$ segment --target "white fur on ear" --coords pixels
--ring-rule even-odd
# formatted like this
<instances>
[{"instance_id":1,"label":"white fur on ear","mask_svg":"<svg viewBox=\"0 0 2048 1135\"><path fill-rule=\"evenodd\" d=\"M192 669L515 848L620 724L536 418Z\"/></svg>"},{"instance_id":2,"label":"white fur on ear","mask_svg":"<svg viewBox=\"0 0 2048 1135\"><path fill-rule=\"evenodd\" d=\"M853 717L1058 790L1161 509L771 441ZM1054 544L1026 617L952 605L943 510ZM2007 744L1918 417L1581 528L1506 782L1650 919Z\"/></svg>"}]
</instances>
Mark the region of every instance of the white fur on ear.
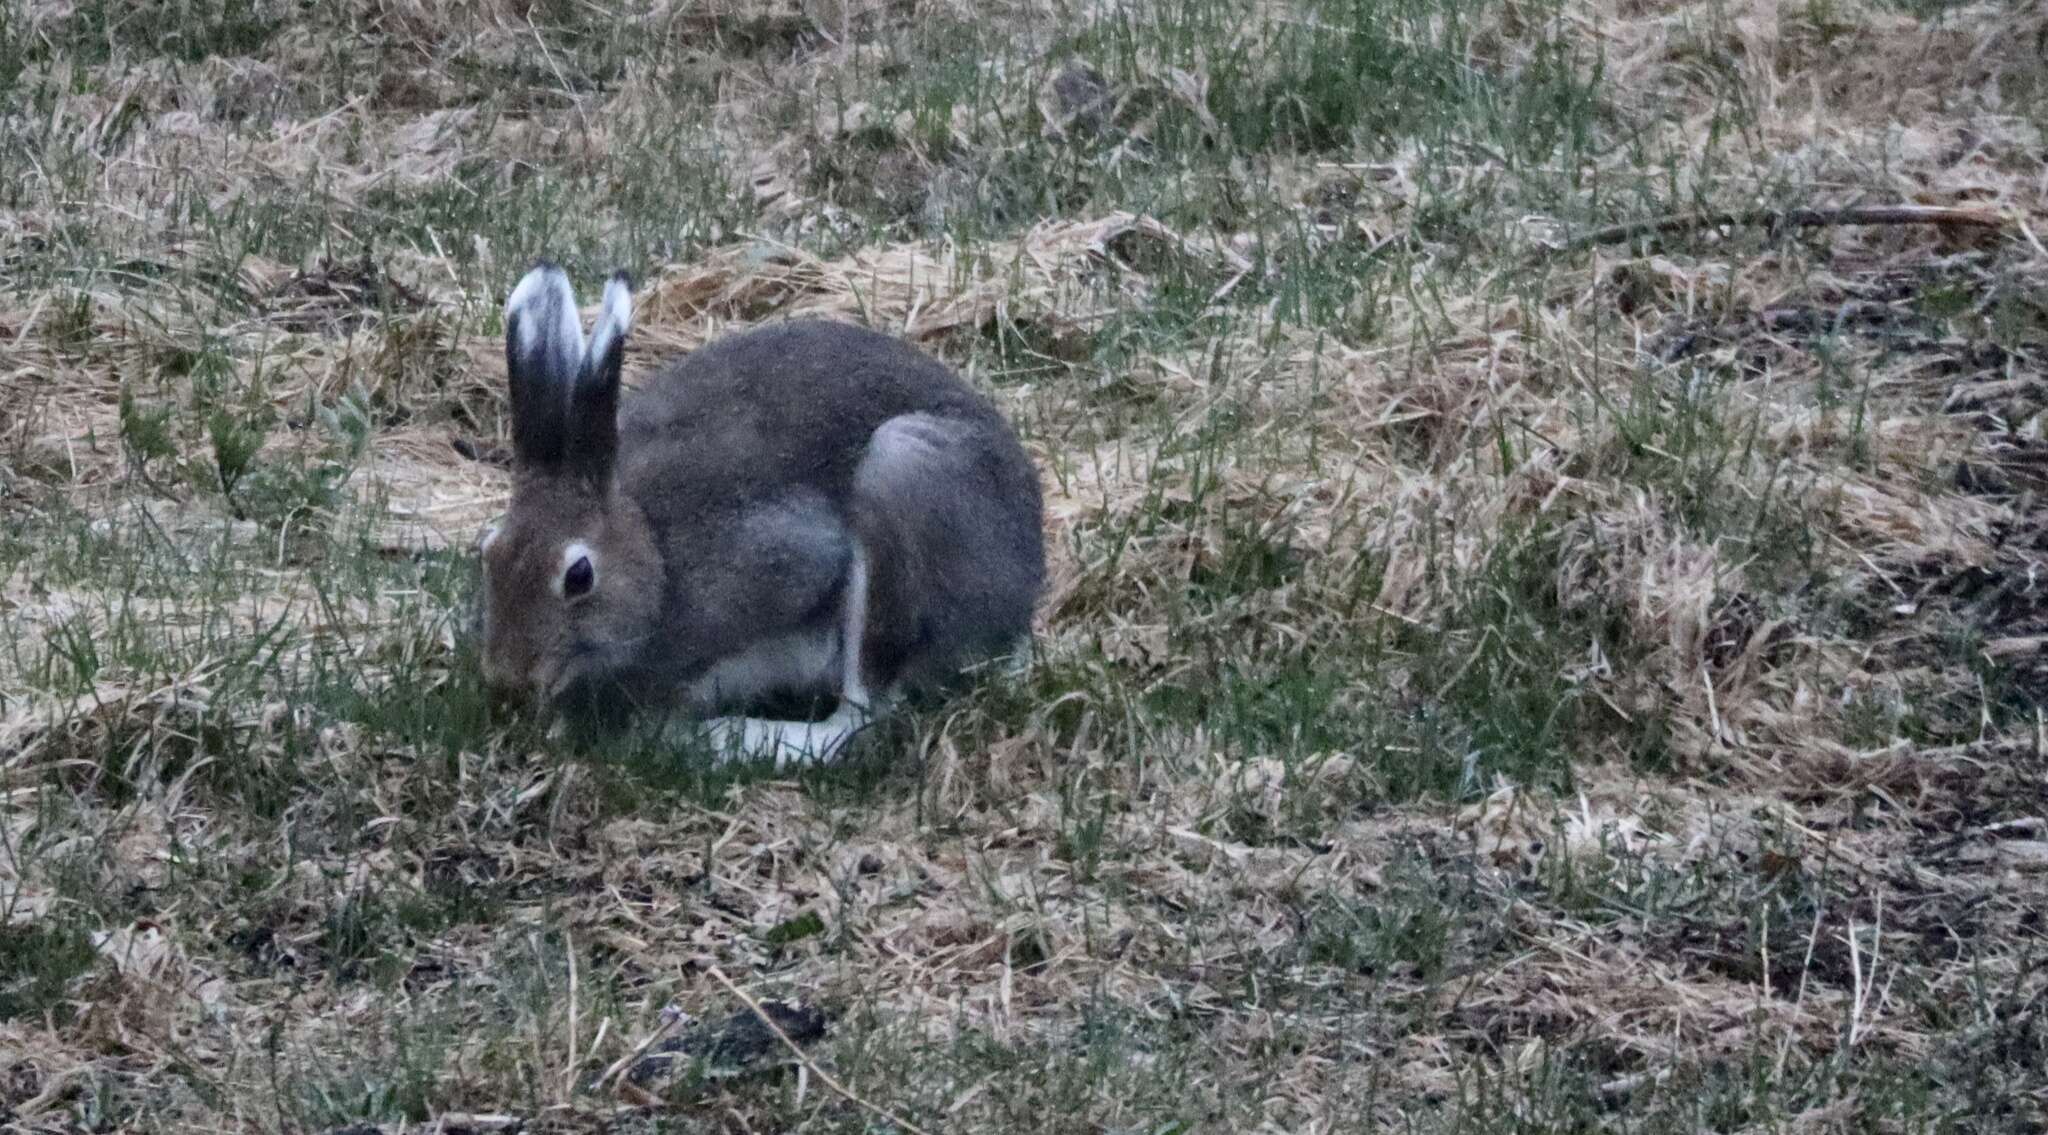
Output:
<instances>
[{"instance_id":1,"label":"white fur on ear","mask_svg":"<svg viewBox=\"0 0 2048 1135\"><path fill-rule=\"evenodd\" d=\"M500 527L496 524L488 524L480 533L476 542L476 551L485 553L499 535Z\"/></svg>"},{"instance_id":2,"label":"white fur on ear","mask_svg":"<svg viewBox=\"0 0 2048 1135\"><path fill-rule=\"evenodd\" d=\"M617 272L608 280L604 294L602 308L593 329L586 357L591 360L601 360L616 341L623 339L631 328L633 309L632 293L624 272Z\"/></svg>"},{"instance_id":3,"label":"white fur on ear","mask_svg":"<svg viewBox=\"0 0 2048 1135\"><path fill-rule=\"evenodd\" d=\"M559 267L544 263L529 271L513 291L507 303L505 316L508 326L517 323L518 353L525 358L545 357L547 374L557 377L574 376L585 354L585 343L573 288L566 274Z\"/></svg>"}]
</instances>

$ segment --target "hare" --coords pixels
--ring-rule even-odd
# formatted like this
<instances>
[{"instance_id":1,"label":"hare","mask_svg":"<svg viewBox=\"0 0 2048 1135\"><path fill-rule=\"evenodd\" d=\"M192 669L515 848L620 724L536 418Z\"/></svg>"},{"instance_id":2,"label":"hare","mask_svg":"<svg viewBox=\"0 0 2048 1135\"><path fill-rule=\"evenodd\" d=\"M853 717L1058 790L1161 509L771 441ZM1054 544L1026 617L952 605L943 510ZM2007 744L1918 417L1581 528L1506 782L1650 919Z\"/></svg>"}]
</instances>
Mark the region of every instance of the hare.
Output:
<instances>
[{"instance_id":1,"label":"hare","mask_svg":"<svg viewBox=\"0 0 2048 1135\"><path fill-rule=\"evenodd\" d=\"M621 367L632 316L632 287L623 271L610 278L587 346L571 283L561 269L542 261L512 291L504 313L515 483L505 518L483 534L482 672L493 689L530 698L564 720L609 730L648 714L709 734L724 758L772 758L776 765L836 759L857 732L903 694L937 685L1026 641L1045 572L1041 492L1034 467L1003 416L945 365L889 335L833 321L794 321L729 336L669 361L621 407ZM793 698L837 706L819 721L754 716L762 706Z\"/></svg>"}]
</instances>

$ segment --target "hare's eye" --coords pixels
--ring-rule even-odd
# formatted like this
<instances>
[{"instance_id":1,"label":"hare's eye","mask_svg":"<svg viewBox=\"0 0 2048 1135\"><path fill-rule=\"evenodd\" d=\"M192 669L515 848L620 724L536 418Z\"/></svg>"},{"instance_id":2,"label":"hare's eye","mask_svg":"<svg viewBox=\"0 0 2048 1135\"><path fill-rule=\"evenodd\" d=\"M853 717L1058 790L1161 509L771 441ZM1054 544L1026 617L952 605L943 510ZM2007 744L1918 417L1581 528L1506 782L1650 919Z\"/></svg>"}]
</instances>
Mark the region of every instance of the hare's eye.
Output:
<instances>
[{"instance_id":1,"label":"hare's eye","mask_svg":"<svg viewBox=\"0 0 2048 1135\"><path fill-rule=\"evenodd\" d=\"M589 593L595 586L595 570L588 556L582 556L575 559L566 569L562 584L563 596L569 599L579 598Z\"/></svg>"},{"instance_id":2,"label":"hare's eye","mask_svg":"<svg viewBox=\"0 0 2048 1135\"><path fill-rule=\"evenodd\" d=\"M578 540L570 542L562 548L562 574L554 586L558 594L566 600L574 601L588 595L595 588L597 552L585 542Z\"/></svg>"}]
</instances>

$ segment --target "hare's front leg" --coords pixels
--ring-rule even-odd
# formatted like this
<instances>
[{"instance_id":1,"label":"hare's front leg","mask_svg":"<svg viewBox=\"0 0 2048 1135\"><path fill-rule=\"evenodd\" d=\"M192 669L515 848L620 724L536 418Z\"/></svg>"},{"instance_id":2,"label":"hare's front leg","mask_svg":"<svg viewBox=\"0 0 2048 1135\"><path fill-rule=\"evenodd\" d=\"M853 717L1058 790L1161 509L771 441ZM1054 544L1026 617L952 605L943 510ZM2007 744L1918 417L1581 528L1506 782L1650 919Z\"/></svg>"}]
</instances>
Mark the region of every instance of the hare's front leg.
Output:
<instances>
[{"instance_id":1,"label":"hare's front leg","mask_svg":"<svg viewBox=\"0 0 2048 1135\"><path fill-rule=\"evenodd\" d=\"M862 671L862 656L867 630L870 583L866 553L856 541L842 600L839 649L839 702L833 713L819 721L789 721L742 717L721 717L707 723L721 763L772 759L777 769L804 763L828 763L837 759L857 733L880 715L881 704L868 687Z\"/></svg>"}]
</instances>

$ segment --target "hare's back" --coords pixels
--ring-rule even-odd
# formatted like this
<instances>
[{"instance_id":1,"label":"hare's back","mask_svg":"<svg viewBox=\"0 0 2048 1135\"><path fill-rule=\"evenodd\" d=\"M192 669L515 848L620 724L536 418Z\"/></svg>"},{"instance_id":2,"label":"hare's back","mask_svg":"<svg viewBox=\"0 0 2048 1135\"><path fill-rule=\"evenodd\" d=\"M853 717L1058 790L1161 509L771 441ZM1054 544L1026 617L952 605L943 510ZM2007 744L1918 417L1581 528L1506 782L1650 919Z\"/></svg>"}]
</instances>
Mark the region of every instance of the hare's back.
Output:
<instances>
[{"instance_id":1,"label":"hare's back","mask_svg":"<svg viewBox=\"0 0 2048 1135\"><path fill-rule=\"evenodd\" d=\"M665 481L680 476L697 481L742 478L752 483L845 482L879 424L902 413L925 413L979 420L994 419L996 411L944 364L890 335L848 324L825 321L796 321L759 328L713 341L664 367L628 401L621 420L622 474Z\"/></svg>"}]
</instances>

